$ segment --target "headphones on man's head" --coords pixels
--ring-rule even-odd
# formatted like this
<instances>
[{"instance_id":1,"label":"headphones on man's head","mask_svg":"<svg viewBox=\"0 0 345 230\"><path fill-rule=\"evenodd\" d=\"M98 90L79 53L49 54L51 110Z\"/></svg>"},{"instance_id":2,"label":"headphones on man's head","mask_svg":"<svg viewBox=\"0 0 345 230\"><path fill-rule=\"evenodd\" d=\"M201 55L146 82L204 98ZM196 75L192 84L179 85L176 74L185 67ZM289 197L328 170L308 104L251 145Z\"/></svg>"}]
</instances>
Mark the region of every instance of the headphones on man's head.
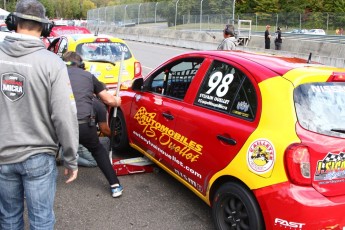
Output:
<instances>
[{"instance_id":1,"label":"headphones on man's head","mask_svg":"<svg viewBox=\"0 0 345 230\"><path fill-rule=\"evenodd\" d=\"M46 37L48 37L54 25L52 22L47 19L45 19L38 17L30 15L23 14L15 12L13 12L8 15L5 21L6 24L8 29L16 31L17 30L18 18L35 21L41 23L42 23L43 27L42 34L41 32L41 36Z\"/></svg>"}]
</instances>

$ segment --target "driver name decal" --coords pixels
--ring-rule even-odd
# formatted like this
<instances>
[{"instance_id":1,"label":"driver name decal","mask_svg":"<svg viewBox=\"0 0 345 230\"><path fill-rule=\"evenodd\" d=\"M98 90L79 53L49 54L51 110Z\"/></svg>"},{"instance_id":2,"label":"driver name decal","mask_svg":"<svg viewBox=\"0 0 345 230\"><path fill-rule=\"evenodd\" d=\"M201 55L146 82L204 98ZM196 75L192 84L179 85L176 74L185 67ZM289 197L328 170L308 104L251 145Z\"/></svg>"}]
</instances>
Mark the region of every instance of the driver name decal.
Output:
<instances>
[{"instance_id":1,"label":"driver name decal","mask_svg":"<svg viewBox=\"0 0 345 230\"><path fill-rule=\"evenodd\" d=\"M247 153L247 166L248 164L250 170L254 172L254 173L261 174L265 173L271 170L274 164L275 160L275 150L273 144L269 141L265 139L258 139L253 142L249 147Z\"/></svg>"},{"instance_id":2,"label":"driver name decal","mask_svg":"<svg viewBox=\"0 0 345 230\"><path fill-rule=\"evenodd\" d=\"M173 152L182 157L186 160L192 163L197 161L202 154L203 145L199 144L185 136L163 125L155 120L156 113L148 113L145 107L141 107L134 116L138 123L144 127L142 131L147 137L157 139L159 144L163 146L167 146L174 151Z\"/></svg>"},{"instance_id":3,"label":"driver name decal","mask_svg":"<svg viewBox=\"0 0 345 230\"><path fill-rule=\"evenodd\" d=\"M24 87L25 77L19 74L15 73L5 73L1 75L1 90L7 99L13 102L14 102L18 100L23 97L25 93L24 91Z\"/></svg>"}]
</instances>

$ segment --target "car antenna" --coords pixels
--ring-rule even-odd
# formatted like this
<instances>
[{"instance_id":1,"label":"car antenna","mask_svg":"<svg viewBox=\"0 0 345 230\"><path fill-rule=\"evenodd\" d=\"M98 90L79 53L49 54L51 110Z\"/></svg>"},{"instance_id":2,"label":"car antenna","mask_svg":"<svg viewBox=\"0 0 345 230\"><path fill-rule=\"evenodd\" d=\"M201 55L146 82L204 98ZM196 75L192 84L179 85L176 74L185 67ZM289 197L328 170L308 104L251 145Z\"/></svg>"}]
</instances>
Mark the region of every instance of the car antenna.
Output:
<instances>
[{"instance_id":1,"label":"car antenna","mask_svg":"<svg viewBox=\"0 0 345 230\"><path fill-rule=\"evenodd\" d=\"M311 62L312 53L310 53L308 59L307 63L310 64Z\"/></svg>"}]
</instances>

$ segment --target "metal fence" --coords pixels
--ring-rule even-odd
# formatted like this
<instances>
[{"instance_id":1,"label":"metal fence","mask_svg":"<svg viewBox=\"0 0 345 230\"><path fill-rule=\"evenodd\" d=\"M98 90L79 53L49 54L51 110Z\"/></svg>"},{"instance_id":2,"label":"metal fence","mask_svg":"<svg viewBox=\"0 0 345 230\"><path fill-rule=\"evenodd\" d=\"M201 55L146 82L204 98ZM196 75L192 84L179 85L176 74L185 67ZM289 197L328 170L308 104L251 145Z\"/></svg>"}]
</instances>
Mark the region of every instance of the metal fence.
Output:
<instances>
[{"instance_id":1,"label":"metal fence","mask_svg":"<svg viewBox=\"0 0 345 230\"><path fill-rule=\"evenodd\" d=\"M219 30L223 29L225 24L237 24L238 20L252 20L252 32L259 32L265 30L265 25L269 24L276 27L280 26L284 32L296 29L324 29L328 35L333 35L337 29L345 27L345 13L325 13L317 12L298 14L300 13L276 13L272 14L266 13L259 13L243 14L235 13L235 1L230 1L225 13L219 13L207 7L208 0L200 0L200 4L195 4L192 10L186 11L178 0L167 2L155 2L110 6L89 10L87 14L87 18L89 25L106 26L122 26L122 27L139 25L156 24L164 22L165 26L173 29L190 30Z\"/></svg>"}]
</instances>

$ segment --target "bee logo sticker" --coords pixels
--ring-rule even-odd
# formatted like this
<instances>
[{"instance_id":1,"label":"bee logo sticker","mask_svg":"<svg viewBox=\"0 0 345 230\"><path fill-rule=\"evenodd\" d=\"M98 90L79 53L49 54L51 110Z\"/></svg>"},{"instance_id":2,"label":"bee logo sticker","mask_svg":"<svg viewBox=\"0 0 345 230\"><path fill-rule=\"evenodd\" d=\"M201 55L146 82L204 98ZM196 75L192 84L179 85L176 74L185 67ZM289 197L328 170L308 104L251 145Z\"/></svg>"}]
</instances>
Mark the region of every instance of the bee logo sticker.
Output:
<instances>
[{"instance_id":1,"label":"bee logo sticker","mask_svg":"<svg viewBox=\"0 0 345 230\"><path fill-rule=\"evenodd\" d=\"M247 164L250 170L255 173L258 174L263 174L270 171L273 167L275 160L276 156L275 155L275 150L273 144L269 141L265 139L258 139L253 142L249 147L247 153Z\"/></svg>"}]
</instances>

